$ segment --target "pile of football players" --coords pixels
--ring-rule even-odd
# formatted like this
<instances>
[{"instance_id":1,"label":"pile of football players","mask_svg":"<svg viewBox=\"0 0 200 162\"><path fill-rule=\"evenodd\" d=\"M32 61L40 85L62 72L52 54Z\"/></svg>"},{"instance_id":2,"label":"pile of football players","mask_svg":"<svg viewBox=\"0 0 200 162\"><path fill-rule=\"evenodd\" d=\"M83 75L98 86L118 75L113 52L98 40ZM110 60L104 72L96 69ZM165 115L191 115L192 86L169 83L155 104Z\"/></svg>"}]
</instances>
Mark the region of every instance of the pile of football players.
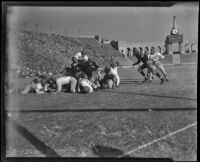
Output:
<instances>
[{"instance_id":1,"label":"pile of football players","mask_svg":"<svg viewBox=\"0 0 200 162\"><path fill-rule=\"evenodd\" d=\"M100 67L86 55L83 56L80 51L74 56L72 58L72 62L71 67L67 67L65 68L65 72L64 74L54 75L50 72L48 76L41 75L31 81L31 84L26 87L23 91L21 91L22 94L33 93L41 94L46 93L51 93L56 94L61 92L80 93L93 93L95 90L100 89L111 89L119 86L120 80L117 70L118 66L119 68L119 63L114 61L113 57L111 57L110 64L105 66L106 67Z\"/></svg>"}]
</instances>

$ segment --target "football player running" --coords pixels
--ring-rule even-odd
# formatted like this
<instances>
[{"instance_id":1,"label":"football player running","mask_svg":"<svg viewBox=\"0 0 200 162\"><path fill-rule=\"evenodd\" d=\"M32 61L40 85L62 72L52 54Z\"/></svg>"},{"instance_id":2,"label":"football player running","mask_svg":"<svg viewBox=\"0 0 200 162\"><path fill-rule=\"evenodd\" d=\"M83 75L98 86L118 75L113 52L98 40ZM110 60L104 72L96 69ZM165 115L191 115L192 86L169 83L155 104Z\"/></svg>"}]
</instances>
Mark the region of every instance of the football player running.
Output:
<instances>
[{"instance_id":1,"label":"football player running","mask_svg":"<svg viewBox=\"0 0 200 162\"><path fill-rule=\"evenodd\" d=\"M138 49L134 48L134 49L133 53L135 57L136 57L138 61L132 65L134 66L134 67L139 64L139 66L138 71L144 78L143 82L147 82L148 81L148 77L146 73L145 75L144 69L147 69L148 68L147 63L146 63L148 59L148 55L146 51L143 55L143 53L139 53ZM142 64L141 66L140 64L141 62Z\"/></svg>"},{"instance_id":2,"label":"football player running","mask_svg":"<svg viewBox=\"0 0 200 162\"><path fill-rule=\"evenodd\" d=\"M154 47L151 48L151 53L149 57L149 59L151 59L152 60L154 65L155 65L157 69L159 69L165 78L165 81L169 81L167 77L166 72L164 67L160 61L160 59L164 59L164 57L161 53L157 52L156 52Z\"/></svg>"},{"instance_id":3,"label":"football player running","mask_svg":"<svg viewBox=\"0 0 200 162\"><path fill-rule=\"evenodd\" d=\"M165 80L156 70L156 68L154 64L153 63L152 59L149 59L149 57L148 52L145 52L145 54L139 54L139 52L135 47L134 52L135 57L139 60L137 62L132 65L134 66L140 63L140 62L144 63L138 68L139 73L144 77L144 81L142 82L150 82L149 77L144 73L144 69L147 68L150 72L158 77L161 81L160 83L163 84Z\"/></svg>"}]
</instances>

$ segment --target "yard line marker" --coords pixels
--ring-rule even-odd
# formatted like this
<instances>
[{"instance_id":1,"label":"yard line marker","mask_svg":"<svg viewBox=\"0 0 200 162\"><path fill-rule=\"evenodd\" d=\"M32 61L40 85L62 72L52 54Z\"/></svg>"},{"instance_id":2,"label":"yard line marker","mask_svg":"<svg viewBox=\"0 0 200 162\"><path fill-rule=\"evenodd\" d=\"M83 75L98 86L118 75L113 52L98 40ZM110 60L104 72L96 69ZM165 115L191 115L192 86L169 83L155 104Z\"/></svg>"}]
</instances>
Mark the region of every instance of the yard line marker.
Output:
<instances>
[{"instance_id":1,"label":"yard line marker","mask_svg":"<svg viewBox=\"0 0 200 162\"><path fill-rule=\"evenodd\" d=\"M123 154L123 155L118 156L119 158L124 156L127 155L128 155L136 151L144 148L151 145L152 144L164 139L168 138L169 137L185 130L193 126L197 125L197 122L194 123L189 125L185 127L171 133L170 133L167 135L157 139L154 139L154 140L150 142L140 146L135 149Z\"/></svg>"}]
</instances>

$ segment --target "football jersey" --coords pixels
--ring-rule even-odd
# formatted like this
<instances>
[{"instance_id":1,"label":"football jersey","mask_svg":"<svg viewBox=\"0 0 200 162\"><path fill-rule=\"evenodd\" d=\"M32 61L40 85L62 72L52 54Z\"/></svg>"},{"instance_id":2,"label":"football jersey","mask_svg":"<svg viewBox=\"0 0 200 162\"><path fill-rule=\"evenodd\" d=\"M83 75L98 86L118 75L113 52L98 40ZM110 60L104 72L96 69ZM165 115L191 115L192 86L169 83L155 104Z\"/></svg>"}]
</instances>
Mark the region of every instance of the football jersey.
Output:
<instances>
[{"instance_id":1,"label":"football jersey","mask_svg":"<svg viewBox=\"0 0 200 162\"><path fill-rule=\"evenodd\" d=\"M92 92L93 90L92 85L94 84L87 79L81 79L80 84L81 87L87 87L91 90L88 92Z\"/></svg>"},{"instance_id":2,"label":"football jersey","mask_svg":"<svg viewBox=\"0 0 200 162\"><path fill-rule=\"evenodd\" d=\"M160 60L160 58L163 59L164 57L161 53L157 52L153 53L155 54L149 56L149 59L153 60L155 62Z\"/></svg>"},{"instance_id":3,"label":"football jersey","mask_svg":"<svg viewBox=\"0 0 200 162\"><path fill-rule=\"evenodd\" d=\"M32 84L33 88L36 92L43 90L43 85L42 87L41 83L36 83L38 84L33 83L35 84Z\"/></svg>"},{"instance_id":4,"label":"football jersey","mask_svg":"<svg viewBox=\"0 0 200 162\"><path fill-rule=\"evenodd\" d=\"M142 63L146 63L147 59L148 61L148 56L146 55L140 56L142 55L136 55L136 57L138 60L139 61L144 62Z\"/></svg>"},{"instance_id":5,"label":"football jersey","mask_svg":"<svg viewBox=\"0 0 200 162\"><path fill-rule=\"evenodd\" d=\"M46 81L50 88L51 88L55 89L56 87L56 79L53 77L51 77L46 80Z\"/></svg>"},{"instance_id":6,"label":"football jersey","mask_svg":"<svg viewBox=\"0 0 200 162\"><path fill-rule=\"evenodd\" d=\"M80 71L80 63L72 63L71 66L71 68L74 74L75 74L75 73Z\"/></svg>"}]
</instances>

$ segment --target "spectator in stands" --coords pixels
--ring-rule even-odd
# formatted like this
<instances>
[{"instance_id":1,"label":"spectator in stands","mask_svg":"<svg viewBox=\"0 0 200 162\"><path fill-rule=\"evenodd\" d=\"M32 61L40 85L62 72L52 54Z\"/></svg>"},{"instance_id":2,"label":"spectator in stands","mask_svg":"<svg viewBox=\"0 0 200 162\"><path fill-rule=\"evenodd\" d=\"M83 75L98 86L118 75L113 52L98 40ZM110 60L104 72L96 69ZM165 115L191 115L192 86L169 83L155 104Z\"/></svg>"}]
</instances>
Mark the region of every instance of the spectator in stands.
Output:
<instances>
[{"instance_id":1,"label":"spectator in stands","mask_svg":"<svg viewBox=\"0 0 200 162\"><path fill-rule=\"evenodd\" d=\"M59 71L62 65L66 65L70 66L70 61L65 61L72 57L72 53L78 49L80 52L77 53L82 53L81 55L83 55L83 50L81 49L80 48L80 44L73 38L65 37L58 35L49 35L45 33L40 33L36 34L35 32L21 31L20 32L16 33L16 37L18 42L20 42L19 45L18 51L19 55L19 59L22 60L22 64L20 66L24 65L25 68L27 67L34 70L38 71L38 66L41 71L46 71L48 66L49 71L53 71L55 69ZM84 45L84 52L85 51L87 51L87 55L90 56L94 56L94 60L100 57L95 51L95 50L88 45ZM30 75L30 73L25 69L23 70L23 76ZM81 59L80 54L76 54L79 56L77 60L81 60ZM27 43L27 46L24 46L25 43ZM49 67L49 63L51 63L50 65Z\"/></svg>"}]
</instances>

